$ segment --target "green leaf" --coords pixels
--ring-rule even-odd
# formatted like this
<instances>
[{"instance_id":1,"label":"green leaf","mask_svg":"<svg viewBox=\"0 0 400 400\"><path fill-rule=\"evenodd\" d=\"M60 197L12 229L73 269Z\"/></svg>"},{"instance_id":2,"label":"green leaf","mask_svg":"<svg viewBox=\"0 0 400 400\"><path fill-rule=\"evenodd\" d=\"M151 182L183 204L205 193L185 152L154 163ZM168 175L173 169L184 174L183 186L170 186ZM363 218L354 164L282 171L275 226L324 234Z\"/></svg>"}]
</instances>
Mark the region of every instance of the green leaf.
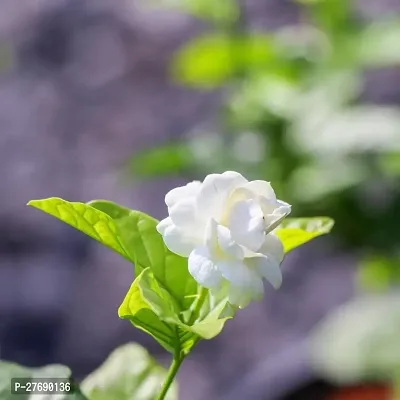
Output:
<instances>
[{"instance_id":1,"label":"green leaf","mask_svg":"<svg viewBox=\"0 0 400 400\"><path fill-rule=\"evenodd\" d=\"M143 213L129 209L108 201L98 200L87 203L70 203L60 199L52 199L32 201L30 204L64 221L104 243L133 262L135 266L136 278L119 310L120 317L128 319L137 327L151 335L167 350L173 352L178 348L182 351L189 351L195 344L199 338L212 338L221 331L226 320L230 315L225 313L223 318L218 318L226 306L227 298L223 296L217 299L207 292L198 309L194 310L193 305L198 303L200 289L196 282L188 272L187 259L170 252L166 247L162 237L156 230L157 220Z\"/></svg>"},{"instance_id":2,"label":"green leaf","mask_svg":"<svg viewBox=\"0 0 400 400\"><path fill-rule=\"evenodd\" d=\"M154 278L152 271L148 267L134 281L118 311L120 317L131 321L134 326L146 332L152 336L168 351L172 353L180 352L187 354L197 343L200 338L211 339L220 333L227 319L232 317L233 313L226 313L227 297L221 292L219 298L210 295L208 290L199 288L199 297L193 302L192 307L185 309L179 307L167 292L162 289ZM197 305L200 299L200 306L197 311ZM224 316L220 315L225 311Z\"/></svg>"},{"instance_id":3,"label":"green leaf","mask_svg":"<svg viewBox=\"0 0 400 400\"><path fill-rule=\"evenodd\" d=\"M166 370L157 364L144 348L137 344L133 343L128 343L114 350L102 365L87 377L84 380L81 385L83 393L87 395L90 400L154 400L159 392L160 387L166 376ZM166 400L173 400L177 399L177 392L176 385L173 384L167 394Z\"/></svg>"},{"instance_id":4,"label":"green leaf","mask_svg":"<svg viewBox=\"0 0 400 400\"><path fill-rule=\"evenodd\" d=\"M193 159L191 152L187 145L180 143L169 143L169 144L139 152L133 155L129 161L128 170L136 176L143 177L161 177L180 173L187 170L192 164Z\"/></svg>"},{"instance_id":5,"label":"green leaf","mask_svg":"<svg viewBox=\"0 0 400 400\"><path fill-rule=\"evenodd\" d=\"M322 377L337 384L350 384L379 379L386 380L399 372L400 364L400 349L399 345L400 329L400 298L399 293L394 292L383 295L373 295L360 297L342 306L327 316L315 329L310 338L310 357L314 369Z\"/></svg>"},{"instance_id":6,"label":"green leaf","mask_svg":"<svg viewBox=\"0 0 400 400\"><path fill-rule=\"evenodd\" d=\"M31 395L19 395L11 394L11 388L10 384L12 378L41 378L45 379L54 378L71 378L71 372L69 368L65 366L56 364L37 368L29 368L13 363L4 361L0 361L0 398L3 400L14 400L16 397L21 400L29 400L34 397ZM47 395L45 400L87 400L85 396L81 393L79 388L76 384L72 382L75 392L64 395L60 394Z\"/></svg>"},{"instance_id":7,"label":"green leaf","mask_svg":"<svg viewBox=\"0 0 400 400\"><path fill-rule=\"evenodd\" d=\"M50 198L46 199L28 201L28 205L36 208L57 218L89 236L118 253L131 262L133 260L131 256L124 245L117 226L114 220L109 216L101 211L87 204L76 202L69 202L59 198Z\"/></svg>"},{"instance_id":8,"label":"green leaf","mask_svg":"<svg viewBox=\"0 0 400 400\"><path fill-rule=\"evenodd\" d=\"M400 18L394 18L382 21L375 22L362 32L358 40L358 44L355 48L357 52L357 57L363 65L371 67L383 67L396 65L400 65L400 53L399 49L400 35Z\"/></svg>"},{"instance_id":9,"label":"green leaf","mask_svg":"<svg viewBox=\"0 0 400 400\"><path fill-rule=\"evenodd\" d=\"M319 236L329 233L333 227L334 221L327 217L317 217L313 218L286 218L281 224L277 230L276 233L284 245L285 253L287 253L296 248Z\"/></svg>"},{"instance_id":10,"label":"green leaf","mask_svg":"<svg viewBox=\"0 0 400 400\"><path fill-rule=\"evenodd\" d=\"M168 291L175 300L183 308L188 307L193 300L189 297L197 294L197 284L188 272L187 259L179 256L168 250L164 243L162 236L157 232L156 228L158 221L147 214L129 209L108 201L98 200L87 203L92 207L104 213L110 217L118 228L123 242L129 250L135 264L136 277L146 268L150 267L157 281L164 289Z\"/></svg>"},{"instance_id":11,"label":"green leaf","mask_svg":"<svg viewBox=\"0 0 400 400\"><path fill-rule=\"evenodd\" d=\"M275 44L271 38L265 35L236 38L223 35L212 34L214 35L204 35L193 40L176 54L172 62L172 73L174 78L181 83L198 87L209 88L213 88L224 83L228 80L234 78L244 70L262 70L266 68L272 68L272 63L276 56Z\"/></svg>"}]
</instances>

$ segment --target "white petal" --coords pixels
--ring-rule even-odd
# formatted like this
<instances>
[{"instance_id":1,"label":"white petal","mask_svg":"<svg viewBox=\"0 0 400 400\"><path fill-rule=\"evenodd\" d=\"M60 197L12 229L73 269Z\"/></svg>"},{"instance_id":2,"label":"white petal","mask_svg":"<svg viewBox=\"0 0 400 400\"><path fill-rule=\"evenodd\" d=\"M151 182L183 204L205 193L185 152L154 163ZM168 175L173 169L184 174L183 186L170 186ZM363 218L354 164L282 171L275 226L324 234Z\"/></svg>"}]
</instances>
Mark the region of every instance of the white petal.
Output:
<instances>
[{"instance_id":1,"label":"white petal","mask_svg":"<svg viewBox=\"0 0 400 400\"><path fill-rule=\"evenodd\" d=\"M279 200L278 199L277 206L272 213L265 215L265 229L266 233L268 233L274 230L283 220L291 211L291 207L290 205Z\"/></svg>"},{"instance_id":2,"label":"white petal","mask_svg":"<svg viewBox=\"0 0 400 400\"><path fill-rule=\"evenodd\" d=\"M244 252L241 246L235 242L232 236L231 232L228 228L218 224L217 230L218 238L218 243L223 252L236 259L242 260L244 257Z\"/></svg>"},{"instance_id":3,"label":"white petal","mask_svg":"<svg viewBox=\"0 0 400 400\"><path fill-rule=\"evenodd\" d=\"M164 235L165 231L169 226L173 225L173 223L170 217L168 217L160 221L156 227L157 231L162 235Z\"/></svg>"},{"instance_id":4,"label":"white petal","mask_svg":"<svg viewBox=\"0 0 400 400\"><path fill-rule=\"evenodd\" d=\"M203 214L218 220L223 211L224 205L232 191L236 188L248 182L241 174L232 171L228 171L221 174L211 174L206 177L198 194L197 198L199 211Z\"/></svg>"},{"instance_id":5,"label":"white petal","mask_svg":"<svg viewBox=\"0 0 400 400\"><path fill-rule=\"evenodd\" d=\"M165 202L169 208L173 206L180 200L187 197L192 197L196 196L201 186L201 182L199 181L193 181L184 186L178 187L173 189L166 194L165 198Z\"/></svg>"},{"instance_id":6,"label":"white petal","mask_svg":"<svg viewBox=\"0 0 400 400\"><path fill-rule=\"evenodd\" d=\"M273 201L276 201L276 196L274 191L270 183L262 180L256 180L250 182L243 186L245 188L257 195Z\"/></svg>"},{"instance_id":7,"label":"white petal","mask_svg":"<svg viewBox=\"0 0 400 400\"><path fill-rule=\"evenodd\" d=\"M198 283L203 286L207 288L215 287L219 285L222 279L221 273L218 270L215 264L212 260L209 252L206 247L198 247L191 252L189 256L188 263L189 272Z\"/></svg>"},{"instance_id":8,"label":"white petal","mask_svg":"<svg viewBox=\"0 0 400 400\"><path fill-rule=\"evenodd\" d=\"M253 200L236 202L231 210L228 226L231 231L233 239L238 243L248 248L253 251L258 251L264 241L264 224L263 213L260 206Z\"/></svg>"},{"instance_id":9,"label":"white petal","mask_svg":"<svg viewBox=\"0 0 400 400\"><path fill-rule=\"evenodd\" d=\"M236 243L233 239L231 233L229 229L217 223L214 219L210 219L207 224L206 233L206 245L214 258L221 259L232 257L236 259L244 259L244 252L241 246Z\"/></svg>"},{"instance_id":10,"label":"white petal","mask_svg":"<svg viewBox=\"0 0 400 400\"><path fill-rule=\"evenodd\" d=\"M258 283L255 281L258 281L262 278L254 271L242 262L235 260L230 260L226 261L220 261L217 263L217 267L220 272L225 279L235 286L240 287L244 289L250 289Z\"/></svg>"},{"instance_id":11,"label":"white petal","mask_svg":"<svg viewBox=\"0 0 400 400\"><path fill-rule=\"evenodd\" d=\"M238 287L234 285L230 285L228 299L231 304L239 306L239 308L244 308L248 306L251 301L257 301L262 299L264 293L264 289L263 284L261 279L258 279L253 282L253 285L251 289L245 289L242 287Z\"/></svg>"},{"instance_id":12,"label":"white petal","mask_svg":"<svg viewBox=\"0 0 400 400\"><path fill-rule=\"evenodd\" d=\"M199 241L196 237L190 236L185 232L174 225L170 225L164 229L164 226L160 227L164 230L163 235L163 239L166 246L170 251L184 257L188 257L195 247L198 247Z\"/></svg>"},{"instance_id":13,"label":"white petal","mask_svg":"<svg viewBox=\"0 0 400 400\"><path fill-rule=\"evenodd\" d=\"M283 245L281 241L275 234L271 233L270 233L265 236L264 242L259 251L261 253L265 255L269 255L275 258L278 263L282 263L284 256L284 249Z\"/></svg>"},{"instance_id":14,"label":"white petal","mask_svg":"<svg viewBox=\"0 0 400 400\"><path fill-rule=\"evenodd\" d=\"M189 228L195 230L198 223L198 218L196 206L196 201L194 197L189 197L178 201L169 209L169 214L172 221L175 225L181 228Z\"/></svg>"},{"instance_id":15,"label":"white petal","mask_svg":"<svg viewBox=\"0 0 400 400\"><path fill-rule=\"evenodd\" d=\"M246 259L246 264L251 268L258 272L261 276L267 279L275 289L279 289L282 283L282 275L279 262L272 256L264 256L260 257L255 257Z\"/></svg>"}]
</instances>

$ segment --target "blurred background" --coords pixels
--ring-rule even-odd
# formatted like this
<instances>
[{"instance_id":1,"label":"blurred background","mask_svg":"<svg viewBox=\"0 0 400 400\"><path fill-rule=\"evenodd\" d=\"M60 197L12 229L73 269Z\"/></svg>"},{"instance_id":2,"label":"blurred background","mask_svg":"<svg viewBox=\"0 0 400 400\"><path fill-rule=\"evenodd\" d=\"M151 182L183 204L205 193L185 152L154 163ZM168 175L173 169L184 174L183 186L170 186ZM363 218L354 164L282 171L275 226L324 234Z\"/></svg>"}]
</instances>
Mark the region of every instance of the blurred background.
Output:
<instances>
[{"instance_id":1,"label":"blurred background","mask_svg":"<svg viewBox=\"0 0 400 400\"><path fill-rule=\"evenodd\" d=\"M171 188L210 173L234 169L248 178L270 180L279 197L293 205L293 216L329 216L337 221L333 232L288 255L283 264L284 286L277 292L267 286L265 298L237 315L214 341L201 343L183 366L180 378L180 400L312 400L389 399L400 370L400 302L396 286L400 281L400 82L400 0L0 0L0 164L2 172L0 196L0 358L32 367L56 362L68 365L80 379L97 367L116 346L129 341L139 341L164 364L170 360L158 344L118 318L116 311L132 281L132 266L76 231L24 204L31 199L55 196L78 202L104 198L161 218L167 214L163 196Z\"/></svg>"}]
</instances>

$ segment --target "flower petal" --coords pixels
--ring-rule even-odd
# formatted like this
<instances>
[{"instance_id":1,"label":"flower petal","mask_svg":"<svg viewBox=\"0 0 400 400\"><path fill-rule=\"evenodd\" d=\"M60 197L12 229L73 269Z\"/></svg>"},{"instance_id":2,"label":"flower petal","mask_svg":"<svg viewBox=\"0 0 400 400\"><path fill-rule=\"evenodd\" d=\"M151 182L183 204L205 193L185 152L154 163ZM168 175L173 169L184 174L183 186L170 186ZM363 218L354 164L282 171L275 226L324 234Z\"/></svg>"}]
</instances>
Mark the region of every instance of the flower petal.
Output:
<instances>
[{"instance_id":1,"label":"flower petal","mask_svg":"<svg viewBox=\"0 0 400 400\"><path fill-rule=\"evenodd\" d=\"M242 309L246 307L253 301L258 301L262 299L264 293L264 289L263 284L261 279L258 279L257 283L253 286L252 290L244 290L242 287L238 287L232 284L229 289L228 299L231 304L237 306Z\"/></svg>"},{"instance_id":2,"label":"flower petal","mask_svg":"<svg viewBox=\"0 0 400 400\"><path fill-rule=\"evenodd\" d=\"M207 248L208 247L198 247L191 252L189 256L188 263L189 272L198 283L203 286L207 288L215 287L219 285L222 279L221 273L218 270L215 263L212 261L211 256Z\"/></svg>"},{"instance_id":3,"label":"flower petal","mask_svg":"<svg viewBox=\"0 0 400 400\"><path fill-rule=\"evenodd\" d=\"M206 177L198 194L197 199L199 212L204 215L214 218L218 220L222 213L225 201L226 201L231 193L235 188L245 184L248 182L241 174L232 171L228 171L221 174L211 174Z\"/></svg>"},{"instance_id":4,"label":"flower petal","mask_svg":"<svg viewBox=\"0 0 400 400\"><path fill-rule=\"evenodd\" d=\"M173 225L173 223L170 217L167 217L159 222L156 227L157 231L163 236L166 230L169 226Z\"/></svg>"},{"instance_id":5,"label":"flower petal","mask_svg":"<svg viewBox=\"0 0 400 400\"><path fill-rule=\"evenodd\" d=\"M276 196L274 191L270 183L270 182L265 181L261 180L256 180L250 182L243 186L244 188L249 190L255 194L261 197L274 201L276 201Z\"/></svg>"},{"instance_id":6,"label":"flower petal","mask_svg":"<svg viewBox=\"0 0 400 400\"><path fill-rule=\"evenodd\" d=\"M196 227L199 223L196 206L196 201L194 197L187 197L189 198L184 198L175 203L172 207L169 208L169 214L171 219L174 224L180 228L189 228L192 230L196 230Z\"/></svg>"},{"instance_id":7,"label":"flower petal","mask_svg":"<svg viewBox=\"0 0 400 400\"><path fill-rule=\"evenodd\" d=\"M250 289L255 285L256 285L255 281L260 280L260 276L254 271L241 261L235 260L228 260L226 261L221 261L217 262L217 269L221 272L222 276L232 284L238 287Z\"/></svg>"},{"instance_id":8,"label":"flower petal","mask_svg":"<svg viewBox=\"0 0 400 400\"><path fill-rule=\"evenodd\" d=\"M265 232L268 233L272 231L277 227L278 227L283 220L291 211L291 207L290 205L279 200L278 199L277 205L273 212L266 215L265 216Z\"/></svg>"},{"instance_id":9,"label":"flower petal","mask_svg":"<svg viewBox=\"0 0 400 400\"><path fill-rule=\"evenodd\" d=\"M272 256L263 256L259 257L254 257L246 259L246 264L251 268L258 272L261 276L268 280L275 289L279 289L282 283L282 275L279 262Z\"/></svg>"},{"instance_id":10,"label":"flower petal","mask_svg":"<svg viewBox=\"0 0 400 400\"><path fill-rule=\"evenodd\" d=\"M283 261L284 257L284 249L283 245L281 241L275 234L271 233L270 233L265 236L263 245L261 247L258 253L262 253L263 255L270 256L274 257L277 262L280 263Z\"/></svg>"},{"instance_id":11,"label":"flower petal","mask_svg":"<svg viewBox=\"0 0 400 400\"><path fill-rule=\"evenodd\" d=\"M195 237L189 235L184 231L180 229L176 226L172 224L172 225L165 226L167 223L162 220L157 227L157 229L159 232L163 231L163 239L166 246L170 251L174 253L184 257L188 257L195 247L199 245L199 240Z\"/></svg>"},{"instance_id":12,"label":"flower petal","mask_svg":"<svg viewBox=\"0 0 400 400\"><path fill-rule=\"evenodd\" d=\"M171 207L175 205L178 201L188 197L195 197L200 189L201 185L201 181L193 181L184 186L178 187L173 189L166 194L165 198L165 202L168 207Z\"/></svg>"},{"instance_id":13,"label":"flower petal","mask_svg":"<svg viewBox=\"0 0 400 400\"><path fill-rule=\"evenodd\" d=\"M253 251L258 251L264 241L264 217L260 206L253 200L239 201L233 206L230 213L228 226L232 233L232 236L235 241Z\"/></svg>"},{"instance_id":14,"label":"flower petal","mask_svg":"<svg viewBox=\"0 0 400 400\"><path fill-rule=\"evenodd\" d=\"M244 252L241 246L236 243L233 239L231 233L229 229L217 223L214 219L210 219L207 224L206 233L206 238L205 243L211 254L213 258L219 259L221 260L227 258L244 259Z\"/></svg>"},{"instance_id":15,"label":"flower petal","mask_svg":"<svg viewBox=\"0 0 400 400\"><path fill-rule=\"evenodd\" d=\"M231 232L228 228L218 224L217 230L218 238L218 243L223 252L236 259L242 260L244 257L244 252L241 246L235 242L232 236Z\"/></svg>"}]
</instances>

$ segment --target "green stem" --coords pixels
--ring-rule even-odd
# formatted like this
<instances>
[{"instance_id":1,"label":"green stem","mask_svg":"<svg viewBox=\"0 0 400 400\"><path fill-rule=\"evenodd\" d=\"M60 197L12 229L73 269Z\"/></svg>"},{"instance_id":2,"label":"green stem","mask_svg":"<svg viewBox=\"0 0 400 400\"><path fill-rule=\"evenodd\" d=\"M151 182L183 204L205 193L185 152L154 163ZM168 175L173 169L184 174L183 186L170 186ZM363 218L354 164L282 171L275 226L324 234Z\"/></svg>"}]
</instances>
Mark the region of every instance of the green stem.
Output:
<instances>
[{"instance_id":1,"label":"green stem","mask_svg":"<svg viewBox=\"0 0 400 400\"><path fill-rule=\"evenodd\" d=\"M196 319L199 315L201 309L207 297L208 291L203 287L201 287L200 292L198 296L194 302L192 312L188 322L189 327L190 325L191 327L196 320Z\"/></svg>"},{"instance_id":2,"label":"green stem","mask_svg":"<svg viewBox=\"0 0 400 400\"><path fill-rule=\"evenodd\" d=\"M183 361L187 355L182 353L180 348L178 345L175 351L173 359L166 378L162 386L160 393L157 398L157 400L164 400L168 392L168 391L174 380ZM206 298L207 298L208 290L202 287L198 296L193 304L193 308L188 324L189 326L193 324L198 316ZM196 345L198 341L197 339Z\"/></svg>"},{"instance_id":3,"label":"green stem","mask_svg":"<svg viewBox=\"0 0 400 400\"><path fill-rule=\"evenodd\" d=\"M167 376L163 384L160 392L157 398L157 400L163 400L165 399L169 389L173 382L182 363L185 357L183 354L182 356L178 350L174 355L173 360L169 369L168 372Z\"/></svg>"}]
</instances>

